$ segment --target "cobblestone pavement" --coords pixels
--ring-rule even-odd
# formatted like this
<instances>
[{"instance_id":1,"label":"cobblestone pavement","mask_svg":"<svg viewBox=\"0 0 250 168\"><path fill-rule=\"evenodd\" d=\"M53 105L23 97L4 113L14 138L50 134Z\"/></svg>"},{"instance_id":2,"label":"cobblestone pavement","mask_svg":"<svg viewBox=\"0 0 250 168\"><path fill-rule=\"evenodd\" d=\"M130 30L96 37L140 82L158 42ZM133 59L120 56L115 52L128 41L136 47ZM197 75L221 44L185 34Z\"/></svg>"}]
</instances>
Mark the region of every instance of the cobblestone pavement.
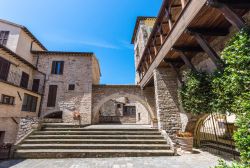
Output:
<instances>
[{"instance_id":1,"label":"cobblestone pavement","mask_svg":"<svg viewBox=\"0 0 250 168\"><path fill-rule=\"evenodd\" d=\"M72 159L36 159L18 160L14 160L4 161L0 162L0 168L6 168L10 167L15 168L209 168L216 165L219 157L211 154L207 152L202 152L195 154L184 154L181 156L159 157L141 157L109 158L94 158Z\"/></svg>"}]
</instances>

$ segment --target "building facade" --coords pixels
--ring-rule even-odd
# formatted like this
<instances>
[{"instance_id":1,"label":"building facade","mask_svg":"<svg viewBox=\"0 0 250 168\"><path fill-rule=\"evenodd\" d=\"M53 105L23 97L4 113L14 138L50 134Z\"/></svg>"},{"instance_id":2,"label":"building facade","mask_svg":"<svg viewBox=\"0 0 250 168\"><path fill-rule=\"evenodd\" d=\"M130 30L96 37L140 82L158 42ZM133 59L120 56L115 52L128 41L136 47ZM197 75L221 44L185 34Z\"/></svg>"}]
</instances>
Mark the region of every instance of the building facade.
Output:
<instances>
[{"instance_id":1,"label":"building facade","mask_svg":"<svg viewBox=\"0 0 250 168\"><path fill-rule=\"evenodd\" d=\"M29 132L38 122L38 117L45 117L50 114L59 111L63 114L62 118L63 122L73 122L73 116L74 112L80 112L83 124L91 124L91 110L92 84L99 84L100 76L100 70L98 61L93 53L77 52L68 52L48 51L26 27L9 22L4 20L0 20L0 97L0 136L1 143L13 143Z\"/></svg>"},{"instance_id":2,"label":"building facade","mask_svg":"<svg viewBox=\"0 0 250 168\"><path fill-rule=\"evenodd\" d=\"M116 99L112 99L102 105L101 109L100 107L99 123L113 123L132 124L141 124L146 125L150 124L150 120L149 113L145 107L140 103L136 101L128 99L127 97L123 97Z\"/></svg>"},{"instance_id":3,"label":"building facade","mask_svg":"<svg viewBox=\"0 0 250 168\"><path fill-rule=\"evenodd\" d=\"M146 45L152 31L154 24L156 20L156 17L137 17L136 23L135 25L134 32L131 43L134 44L134 56L135 66L137 67L145 49ZM137 73L136 72L136 77L135 81L137 85L139 82L140 77L138 76L141 74Z\"/></svg>"}]
</instances>

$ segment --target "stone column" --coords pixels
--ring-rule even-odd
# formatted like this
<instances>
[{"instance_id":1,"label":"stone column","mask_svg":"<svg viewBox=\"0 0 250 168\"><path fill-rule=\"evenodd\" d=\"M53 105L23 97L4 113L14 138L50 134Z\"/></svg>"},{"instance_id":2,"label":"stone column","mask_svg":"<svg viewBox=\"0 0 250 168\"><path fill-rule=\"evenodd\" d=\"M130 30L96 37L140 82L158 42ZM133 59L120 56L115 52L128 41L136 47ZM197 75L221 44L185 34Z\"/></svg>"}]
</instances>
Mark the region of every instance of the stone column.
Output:
<instances>
[{"instance_id":1,"label":"stone column","mask_svg":"<svg viewBox=\"0 0 250 168\"><path fill-rule=\"evenodd\" d=\"M155 93L156 107L158 123L158 128L161 130L166 130L166 131L171 138L180 130L181 130L181 126L180 111L178 107L178 95L177 88L178 90L177 81L177 76L173 69L169 68L158 68L154 70L154 79Z\"/></svg>"}]
</instances>

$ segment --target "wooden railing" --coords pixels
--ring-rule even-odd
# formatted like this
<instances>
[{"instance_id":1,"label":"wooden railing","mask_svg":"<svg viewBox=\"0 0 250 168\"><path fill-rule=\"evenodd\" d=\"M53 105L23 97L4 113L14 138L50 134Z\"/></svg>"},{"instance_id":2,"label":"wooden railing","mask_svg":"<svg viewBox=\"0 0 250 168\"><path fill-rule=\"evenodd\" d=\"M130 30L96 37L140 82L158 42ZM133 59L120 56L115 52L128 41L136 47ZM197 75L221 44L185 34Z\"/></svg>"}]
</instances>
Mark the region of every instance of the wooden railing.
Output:
<instances>
[{"instance_id":1,"label":"wooden railing","mask_svg":"<svg viewBox=\"0 0 250 168\"><path fill-rule=\"evenodd\" d=\"M151 34L145 48L141 58L137 66L137 70L139 74L140 80L143 78L150 66L153 62L167 37L171 30L183 11L184 7L192 0L165 0L160 10L158 17L154 26Z\"/></svg>"}]
</instances>

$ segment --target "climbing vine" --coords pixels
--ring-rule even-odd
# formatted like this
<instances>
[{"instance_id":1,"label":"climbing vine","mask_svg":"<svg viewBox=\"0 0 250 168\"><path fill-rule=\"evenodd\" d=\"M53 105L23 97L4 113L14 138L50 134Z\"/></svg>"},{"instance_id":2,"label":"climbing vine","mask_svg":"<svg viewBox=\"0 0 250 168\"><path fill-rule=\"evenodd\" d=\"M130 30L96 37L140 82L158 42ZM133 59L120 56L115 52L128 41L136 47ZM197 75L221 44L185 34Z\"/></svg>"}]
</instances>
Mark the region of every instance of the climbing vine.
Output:
<instances>
[{"instance_id":1,"label":"climbing vine","mask_svg":"<svg viewBox=\"0 0 250 168\"><path fill-rule=\"evenodd\" d=\"M225 69L216 71L214 74L210 75L203 73L197 74L191 73L187 74L187 80L184 86L182 87L181 92L182 103L185 110L196 114L198 113L209 112L232 113L236 114L237 118L236 125L238 128L234 135L234 139L241 154L242 165L237 164L238 167L245 167L250 164L250 28L245 28L235 35L229 42L221 54L221 57L225 64ZM219 168L226 168L226 163L220 162ZM231 167L237 167L235 165Z\"/></svg>"},{"instance_id":2,"label":"climbing vine","mask_svg":"<svg viewBox=\"0 0 250 168\"><path fill-rule=\"evenodd\" d=\"M211 77L210 75L204 72L199 72L191 71L186 74L185 73L186 79L186 81L182 88L180 92L182 100L182 104L185 110L185 111L195 113L193 114L208 113L212 112L212 109L211 102L214 96L212 92Z\"/></svg>"}]
</instances>

